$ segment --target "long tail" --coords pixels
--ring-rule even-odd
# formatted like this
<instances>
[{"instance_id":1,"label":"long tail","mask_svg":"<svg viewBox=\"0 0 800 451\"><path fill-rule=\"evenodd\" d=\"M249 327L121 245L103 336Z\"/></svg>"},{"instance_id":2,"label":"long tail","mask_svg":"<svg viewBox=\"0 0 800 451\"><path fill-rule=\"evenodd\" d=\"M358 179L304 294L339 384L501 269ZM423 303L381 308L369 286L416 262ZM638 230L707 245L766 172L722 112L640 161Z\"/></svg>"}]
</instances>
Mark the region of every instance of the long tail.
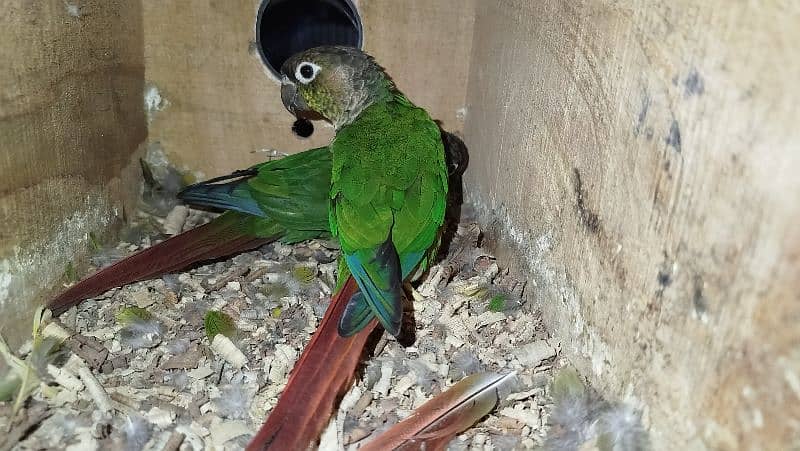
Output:
<instances>
[{"instance_id":1,"label":"long tail","mask_svg":"<svg viewBox=\"0 0 800 451\"><path fill-rule=\"evenodd\" d=\"M278 232L275 236L257 237L248 233L248 224L253 218L242 215L226 213L207 224L182 233L134 254L99 271L78 282L47 304L56 315L86 299L101 294L109 289L158 276L183 269L196 262L210 260L253 249L278 238Z\"/></svg>"},{"instance_id":2,"label":"long tail","mask_svg":"<svg viewBox=\"0 0 800 451\"><path fill-rule=\"evenodd\" d=\"M257 434L246 448L250 451L259 450L304 450L317 441L322 431L329 421L338 401L348 388L353 380L366 343L377 322L373 320L360 332L346 339L338 335L338 323L350 298L359 290L352 276L333 298L317 330L298 361L278 402Z\"/></svg>"}]
</instances>

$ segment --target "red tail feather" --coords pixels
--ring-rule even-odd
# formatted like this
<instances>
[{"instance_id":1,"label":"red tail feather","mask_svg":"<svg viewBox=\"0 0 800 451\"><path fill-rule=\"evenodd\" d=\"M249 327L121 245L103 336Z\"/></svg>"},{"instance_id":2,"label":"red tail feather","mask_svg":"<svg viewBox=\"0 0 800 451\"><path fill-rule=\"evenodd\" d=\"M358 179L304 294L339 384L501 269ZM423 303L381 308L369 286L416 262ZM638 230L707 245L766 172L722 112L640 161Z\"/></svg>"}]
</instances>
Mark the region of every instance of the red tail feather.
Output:
<instances>
[{"instance_id":1,"label":"red tail feather","mask_svg":"<svg viewBox=\"0 0 800 451\"><path fill-rule=\"evenodd\" d=\"M83 300L100 294L112 288L147 279L183 269L196 262L214 259L256 248L273 240L273 238L259 238L245 233L241 218L227 215L218 218L207 224L179 234L151 247L138 252L83 279L49 302L48 307L56 314L60 313Z\"/></svg>"},{"instance_id":2,"label":"red tail feather","mask_svg":"<svg viewBox=\"0 0 800 451\"><path fill-rule=\"evenodd\" d=\"M348 388L353 379L368 337L378 323L374 320L363 330L351 337L343 338L338 335L338 323L350 298L359 289L351 277L333 298L317 330L298 361L277 404L258 433L248 445L248 450L304 450L317 441L322 431L329 421L338 401Z\"/></svg>"}]
</instances>

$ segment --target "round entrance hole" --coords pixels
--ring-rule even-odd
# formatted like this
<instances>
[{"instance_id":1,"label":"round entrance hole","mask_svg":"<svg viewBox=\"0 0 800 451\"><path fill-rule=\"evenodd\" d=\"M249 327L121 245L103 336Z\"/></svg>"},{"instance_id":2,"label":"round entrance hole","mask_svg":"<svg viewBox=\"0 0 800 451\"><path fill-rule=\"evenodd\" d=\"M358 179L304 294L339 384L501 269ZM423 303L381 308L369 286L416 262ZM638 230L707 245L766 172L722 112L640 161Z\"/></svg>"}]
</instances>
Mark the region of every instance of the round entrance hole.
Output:
<instances>
[{"instance_id":1,"label":"round entrance hole","mask_svg":"<svg viewBox=\"0 0 800 451\"><path fill-rule=\"evenodd\" d=\"M362 47L362 24L356 9L350 0L263 0L259 9L256 26L256 41L259 54L270 71L278 77L281 66L289 57L303 50L323 45L342 45Z\"/></svg>"}]
</instances>

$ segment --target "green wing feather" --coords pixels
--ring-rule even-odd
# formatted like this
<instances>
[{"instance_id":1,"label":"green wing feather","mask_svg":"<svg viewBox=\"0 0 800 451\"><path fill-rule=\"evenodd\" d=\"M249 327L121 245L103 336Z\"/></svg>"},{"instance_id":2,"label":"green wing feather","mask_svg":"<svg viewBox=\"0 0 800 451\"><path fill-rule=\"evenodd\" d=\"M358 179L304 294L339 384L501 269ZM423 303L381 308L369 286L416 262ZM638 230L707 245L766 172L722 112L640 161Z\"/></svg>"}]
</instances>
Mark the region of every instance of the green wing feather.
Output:
<instances>
[{"instance_id":1,"label":"green wing feather","mask_svg":"<svg viewBox=\"0 0 800 451\"><path fill-rule=\"evenodd\" d=\"M447 175L440 131L425 111L412 105L401 96L392 100L372 105L353 123L339 130L331 146L333 157L330 220L331 231L339 238L346 261L364 296L352 298L340 324L340 334L347 335L354 333L370 320L364 317L365 303L390 333L397 334L402 310L402 292L400 282L418 267L427 265L427 256L434 252L444 216L447 188ZM397 258L375 258L380 255L397 255Z\"/></svg>"},{"instance_id":2,"label":"green wing feather","mask_svg":"<svg viewBox=\"0 0 800 451\"><path fill-rule=\"evenodd\" d=\"M320 230L328 234L329 228L327 215L328 199L326 192L329 188L332 160L332 156L329 148L325 147L294 154L262 165L257 176L247 181L246 187L252 197L266 214L288 230L282 241L287 242L296 242L320 236Z\"/></svg>"},{"instance_id":3,"label":"green wing feather","mask_svg":"<svg viewBox=\"0 0 800 451\"><path fill-rule=\"evenodd\" d=\"M327 147L309 150L257 165L243 171L238 171L228 176L190 186L178 195L188 203L221 208L254 217L249 222L250 233L261 236L267 233L273 234L277 226L281 230L281 241L291 243L328 235L329 231L328 210L332 155ZM223 184L215 182L236 179Z\"/></svg>"}]
</instances>

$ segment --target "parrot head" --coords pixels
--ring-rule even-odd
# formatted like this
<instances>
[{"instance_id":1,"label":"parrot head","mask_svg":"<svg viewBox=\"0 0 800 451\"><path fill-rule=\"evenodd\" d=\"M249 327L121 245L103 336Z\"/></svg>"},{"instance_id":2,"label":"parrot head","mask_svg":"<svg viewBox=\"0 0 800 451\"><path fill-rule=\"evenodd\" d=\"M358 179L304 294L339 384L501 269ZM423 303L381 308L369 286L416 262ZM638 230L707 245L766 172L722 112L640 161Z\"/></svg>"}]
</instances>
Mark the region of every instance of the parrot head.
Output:
<instances>
[{"instance_id":1,"label":"parrot head","mask_svg":"<svg viewBox=\"0 0 800 451\"><path fill-rule=\"evenodd\" d=\"M394 84L372 57L356 48L340 46L323 46L310 49L297 54L288 59L281 68L281 98L286 109L299 118L327 120L337 129L352 122L365 108L388 97L394 89Z\"/></svg>"}]
</instances>

